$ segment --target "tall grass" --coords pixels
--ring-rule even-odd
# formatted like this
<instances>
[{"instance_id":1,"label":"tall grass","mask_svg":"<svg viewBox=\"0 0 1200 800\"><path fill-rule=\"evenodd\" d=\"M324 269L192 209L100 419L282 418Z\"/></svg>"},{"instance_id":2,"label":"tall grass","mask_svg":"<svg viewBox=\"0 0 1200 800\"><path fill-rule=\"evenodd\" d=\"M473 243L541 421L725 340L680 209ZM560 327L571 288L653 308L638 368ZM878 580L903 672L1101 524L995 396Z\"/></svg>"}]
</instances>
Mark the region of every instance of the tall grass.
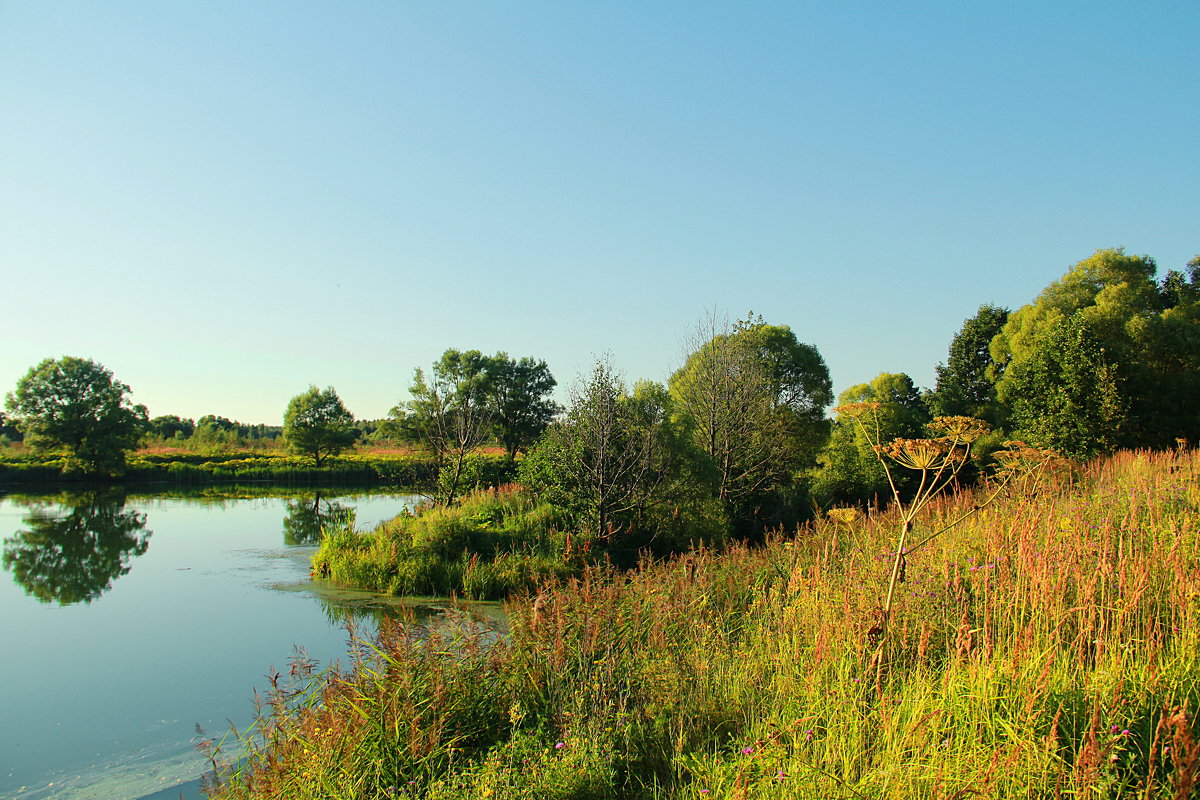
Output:
<instances>
[{"instance_id":1,"label":"tall grass","mask_svg":"<svg viewBox=\"0 0 1200 800\"><path fill-rule=\"evenodd\" d=\"M510 636L496 643L469 631L452 640L391 627L348 672L298 676L298 694L281 686L268 703L253 755L214 792L219 798L891 798L1193 798L1200 770L1200 490L1200 455L1127 452L1093 464L1081 475L1007 495L911 556L891 614L888 669L871 669L871 632L882 611L894 557L889 547L897 521L884 512L851 524L816 523L761 547L697 552L621 574L590 568L578 579L545 586L530 597L510 603ZM916 536L959 516L975 499L965 495L935 501L913 522Z\"/></svg>"},{"instance_id":2,"label":"tall grass","mask_svg":"<svg viewBox=\"0 0 1200 800\"><path fill-rule=\"evenodd\" d=\"M327 534L313 560L313 574L338 583L396 595L460 595L475 599L494 599L519 591L529 591L548 578L574 575L582 568L582 555L564 529L565 517L550 505L537 502L510 485L468 494L457 506L424 508L416 515L402 515L363 534L350 529Z\"/></svg>"}]
</instances>

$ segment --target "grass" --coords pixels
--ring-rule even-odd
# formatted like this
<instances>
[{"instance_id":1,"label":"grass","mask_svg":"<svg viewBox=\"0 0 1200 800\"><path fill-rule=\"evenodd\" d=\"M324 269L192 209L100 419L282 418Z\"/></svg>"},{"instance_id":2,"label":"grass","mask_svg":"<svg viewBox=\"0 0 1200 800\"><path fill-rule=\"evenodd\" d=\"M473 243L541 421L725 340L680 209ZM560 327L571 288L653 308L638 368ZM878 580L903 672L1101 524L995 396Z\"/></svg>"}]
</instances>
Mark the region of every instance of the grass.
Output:
<instances>
[{"instance_id":1,"label":"grass","mask_svg":"<svg viewBox=\"0 0 1200 800\"><path fill-rule=\"evenodd\" d=\"M721 553L701 550L622 574L589 566L578 579L552 582L509 604L510 635L500 642L468 629L453 638L388 626L346 672L317 672L300 663L266 700L249 758L213 791L217 798L929 798L1194 798L1200 771L1200 454L1126 452L1090 465L1082 474L1009 494L910 556L891 614L887 670L872 669L873 639L891 574L896 520L885 512L851 523L818 522L756 548L734 546ZM964 495L933 501L913 523L914 535L936 530L974 502Z\"/></svg>"},{"instance_id":2,"label":"grass","mask_svg":"<svg viewBox=\"0 0 1200 800\"><path fill-rule=\"evenodd\" d=\"M402 515L363 535L350 529L328 533L313 560L313 574L340 584L396 595L459 595L475 599L495 599L515 592L531 590L548 578L577 574L583 566L583 556L564 530L564 517L546 503L538 503L511 485L469 494L458 506L422 509L416 516Z\"/></svg>"}]
</instances>

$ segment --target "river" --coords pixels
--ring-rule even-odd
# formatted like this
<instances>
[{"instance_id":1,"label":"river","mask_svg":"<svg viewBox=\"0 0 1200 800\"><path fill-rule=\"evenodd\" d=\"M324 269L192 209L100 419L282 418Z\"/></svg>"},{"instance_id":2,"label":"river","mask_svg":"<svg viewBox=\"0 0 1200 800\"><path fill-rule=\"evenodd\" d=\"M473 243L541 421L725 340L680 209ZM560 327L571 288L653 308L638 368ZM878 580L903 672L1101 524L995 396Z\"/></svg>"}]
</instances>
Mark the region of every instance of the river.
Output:
<instances>
[{"instance_id":1,"label":"river","mask_svg":"<svg viewBox=\"0 0 1200 800\"><path fill-rule=\"evenodd\" d=\"M449 613L437 604L336 590L310 583L307 570L323 524L356 524L360 530L399 513L415 499L407 495L320 496L312 494L258 498L154 498L98 493L48 498L0 497L0 546L4 571L0 579L0 797L16 800L115 800L197 798L206 761L194 748L200 737L221 737L233 723L243 728L254 716L253 693L268 688L266 675L274 669L285 671L297 648L324 664L347 659L347 620L355 619L367 635L380 615L414 614L414 623L434 624ZM498 608L484 605L468 610L481 619L499 619Z\"/></svg>"}]
</instances>

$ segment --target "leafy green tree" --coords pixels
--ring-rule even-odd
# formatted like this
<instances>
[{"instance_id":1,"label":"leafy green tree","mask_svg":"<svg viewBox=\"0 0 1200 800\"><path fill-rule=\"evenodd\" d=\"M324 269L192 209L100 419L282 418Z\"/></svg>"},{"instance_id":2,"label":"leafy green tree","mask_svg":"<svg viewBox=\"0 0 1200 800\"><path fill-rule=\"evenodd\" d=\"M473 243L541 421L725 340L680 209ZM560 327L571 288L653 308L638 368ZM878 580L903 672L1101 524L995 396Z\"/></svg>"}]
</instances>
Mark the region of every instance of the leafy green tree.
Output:
<instances>
[{"instance_id":1,"label":"leafy green tree","mask_svg":"<svg viewBox=\"0 0 1200 800\"><path fill-rule=\"evenodd\" d=\"M608 552L629 555L661 538L667 550L690 537L708 540L723 535L725 524L719 505L705 504L705 496L711 494L705 462L691 446L689 437L672 420L672 396L659 384L641 381L630 395L607 362L599 362L587 383L573 390L571 407L563 421L552 425L520 466L521 482L553 504L568 511L579 533Z\"/></svg>"},{"instance_id":2,"label":"leafy green tree","mask_svg":"<svg viewBox=\"0 0 1200 800\"><path fill-rule=\"evenodd\" d=\"M1018 436L1027 438L1074 458L1084 458L1115 449L1125 417L1117 370L1107 359L1102 344L1092 331L1088 317L1077 314L1058 319L1043 332L1042 344L1028 357L1012 364L1008 371L1009 390L1012 397L1012 416Z\"/></svg>"},{"instance_id":3,"label":"leafy green tree","mask_svg":"<svg viewBox=\"0 0 1200 800\"><path fill-rule=\"evenodd\" d=\"M146 406L131 404L128 385L115 381L111 371L94 361L67 356L59 359L48 358L29 370L6 399L6 408L18 416L28 444L40 449L63 448L66 452L68 468L96 474L116 474L124 470L127 451L136 447L147 423Z\"/></svg>"},{"instance_id":4,"label":"leafy green tree","mask_svg":"<svg viewBox=\"0 0 1200 800\"><path fill-rule=\"evenodd\" d=\"M464 352L449 348L433 366L428 377L420 368L416 370L409 391L412 399L391 409L391 417L411 431L414 438L429 450L437 463L438 481L435 503L449 506L458 496L469 456L486 441L492 430L494 414L490 399L490 359L476 350Z\"/></svg>"},{"instance_id":5,"label":"leafy green tree","mask_svg":"<svg viewBox=\"0 0 1200 800\"><path fill-rule=\"evenodd\" d=\"M129 572L132 559L147 552L151 532L145 530L146 514L124 510L125 499L122 495L92 493L66 498L64 505L70 508L64 515L37 508L23 521L27 527L4 541L3 566L26 592L44 603L56 602L62 605L83 602L88 604L109 589L116 578Z\"/></svg>"},{"instance_id":6,"label":"leafy green tree","mask_svg":"<svg viewBox=\"0 0 1200 800\"><path fill-rule=\"evenodd\" d=\"M323 391L313 385L305 392L292 398L284 416L283 435L289 451L311 456L316 466L320 467L323 459L337 455L353 445L358 434L353 417L343 404L333 387L328 387Z\"/></svg>"},{"instance_id":7,"label":"leafy green tree","mask_svg":"<svg viewBox=\"0 0 1200 800\"><path fill-rule=\"evenodd\" d=\"M936 365L937 386L926 399L934 416L968 416L985 420L994 426L1002 424L1003 411L998 401L992 376L997 370L991 356L990 343L1002 329L1010 313L1008 309L985 304L980 307L976 315L966 320L951 342L946 363Z\"/></svg>"},{"instance_id":8,"label":"leafy green tree","mask_svg":"<svg viewBox=\"0 0 1200 800\"><path fill-rule=\"evenodd\" d=\"M798 474L812 464L829 431L823 413L832 399L830 377L817 348L798 342L790 327L765 324L762 319L751 317L732 325L712 314L701 325L685 364L670 379L670 389L677 414L693 437L694 444L710 458L718 474L716 494L736 520L769 524L778 520L761 518L768 496L791 486Z\"/></svg>"},{"instance_id":9,"label":"leafy green tree","mask_svg":"<svg viewBox=\"0 0 1200 800\"><path fill-rule=\"evenodd\" d=\"M516 361L501 351L491 358L486 368L488 381L487 392L492 411L496 437L504 447L510 461L514 460L517 454L533 444L562 408L548 397L557 384L546 363L526 356Z\"/></svg>"},{"instance_id":10,"label":"leafy green tree","mask_svg":"<svg viewBox=\"0 0 1200 800\"><path fill-rule=\"evenodd\" d=\"M840 414L835 422L829 442L821 456L822 466L817 475L813 491L821 505L877 502L891 494L887 475L874 449L876 441L887 443L897 438L913 439L924 436L924 427L930 420L929 412L910 376L903 373L882 373L869 383L852 386L839 395L838 408L861 403L879 403L879 410L872 415L870 425L879 427L866 431L852 419L843 419ZM897 487L903 494L913 487L902 485Z\"/></svg>"},{"instance_id":11,"label":"leafy green tree","mask_svg":"<svg viewBox=\"0 0 1200 800\"><path fill-rule=\"evenodd\" d=\"M1118 428L1098 439L1092 437L1073 442L1059 439L1056 446L1070 453L1093 452L1101 439L1106 447L1171 447L1177 437L1195 440L1200 433L1200 262L1190 262L1187 275L1169 272L1160 284L1155 278L1157 268L1151 257L1127 255L1122 249L1102 250L1073 266L1061 279L1047 286L1035 301L1013 312L991 347L999 376L996 385L999 401L1011 406L1024 402L1025 414L1021 423L1028 432L1045 431L1031 424L1034 407L1024 398L1032 371L1047 380L1067 380L1071 373L1045 368L1055 357L1051 351L1062 344L1065 322L1078 316L1083 320L1076 334L1079 347L1094 340L1110 370L1112 405L1108 410L1091 410L1116 423L1113 409L1120 408ZM1074 406L1079 416L1073 424L1054 423L1055 430L1084 432L1089 428L1084 406ZM1079 396L1079 387L1043 385L1043 389L1059 396Z\"/></svg>"},{"instance_id":12,"label":"leafy green tree","mask_svg":"<svg viewBox=\"0 0 1200 800\"><path fill-rule=\"evenodd\" d=\"M182 418L176 415L162 415L149 420L149 432L153 435L165 439L186 439L193 434L196 426L194 420Z\"/></svg>"}]
</instances>

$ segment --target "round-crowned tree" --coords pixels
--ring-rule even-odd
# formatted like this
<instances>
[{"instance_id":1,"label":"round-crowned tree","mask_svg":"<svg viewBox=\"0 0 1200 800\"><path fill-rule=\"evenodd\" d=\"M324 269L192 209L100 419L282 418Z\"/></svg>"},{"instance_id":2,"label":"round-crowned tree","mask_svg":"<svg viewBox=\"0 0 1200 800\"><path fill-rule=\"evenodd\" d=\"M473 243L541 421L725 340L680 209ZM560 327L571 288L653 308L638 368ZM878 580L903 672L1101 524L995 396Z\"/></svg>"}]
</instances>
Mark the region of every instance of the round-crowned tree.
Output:
<instances>
[{"instance_id":1,"label":"round-crowned tree","mask_svg":"<svg viewBox=\"0 0 1200 800\"><path fill-rule=\"evenodd\" d=\"M114 380L111 371L93 360L67 356L57 359L48 358L30 369L6 398L6 408L16 416L27 443L38 449L63 449L69 469L98 474L117 474L124 470L127 452L136 447L146 427L148 416L145 406L133 404L129 398L130 386Z\"/></svg>"},{"instance_id":2,"label":"round-crowned tree","mask_svg":"<svg viewBox=\"0 0 1200 800\"><path fill-rule=\"evenodd\" d=\"M337 455L353 445L358 435L353 416L345 407L332 386L322 391L313 385L305 392L292 398L285 413L283 436L289 451L312 457L318 468L325 458Z\"/></svg>"}]
</instances>

